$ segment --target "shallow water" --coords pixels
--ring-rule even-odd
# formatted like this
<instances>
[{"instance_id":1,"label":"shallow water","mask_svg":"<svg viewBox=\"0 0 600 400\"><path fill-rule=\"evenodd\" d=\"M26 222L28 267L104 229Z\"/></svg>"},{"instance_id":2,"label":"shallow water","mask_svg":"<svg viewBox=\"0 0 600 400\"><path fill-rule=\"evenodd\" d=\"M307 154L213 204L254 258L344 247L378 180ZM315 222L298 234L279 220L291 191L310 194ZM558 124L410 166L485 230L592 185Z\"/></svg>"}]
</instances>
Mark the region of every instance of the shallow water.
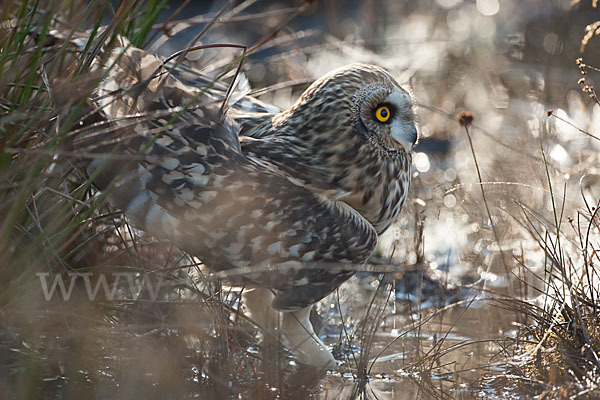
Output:
<instances>
[{"instance_id":1,"label":"shallow water","mask_svg":"<svg viewBox=\"0 0 600 400\"><path fill-rule=\"evenodd\" d=\"M460 305L452 304L442 311L435 307L419 308L418 302L402 300L402 307L392 295L384 307L380 295L370 314L381 311L376 333L366 334L373 320L362 316L367 310L361 305L370 300L374 292L369 278L349 281L340 296L340 306L333 309L326 303L321 303L325 342L331 344L337 357L342 360L339 371L328 373L321 381L309 380L305 382L309 387L296 387L300 381L293 372L282 372L294 365L290 356L279 353L279 378L269 383L270 378L260 373L261 367L253 358L263 356L255 346L248 349L231 347L256 344L251 328L234 324L227 327L230 357L219 353L223 351L214 340L207 342L207 336L220 336L210 327L212 318L195 302L174 301L150 306L151 313L144 312L145 305L121 302L98 305L64 303L60 310L41 314L23 329L2 332L4 355L1 360L9 386L26 378L29 383L28 393L46 398L63 398L85 393L95 393L96 397L127 398L135 393L165 395L189 398L217 398L221 395L239 393L244 399L252 393L269 398L282 398L310 396L317 398L349 398L352 393L364 391L366 398L471 398L484 388L488 397L503 398L482 382L482 376L492 377L506 372L506 355L502 349L507 346L514 315L499 312L485 300L468 298ZM346 331L338 332L341 318L345 321ZM125 310L115 313L108 311L107 306ZM356 302L347 301L346 293L352 294ZM340 318L339 308L351 313ZM232 363L226 366L213 363L219 360ZM244 365L245 356L255 367ZM368 290L357 290L356 286L366 286ZM369 354L359 354L366 347ZM366 367L366 374L357 373ZM250 372L258 365L259 370Z\"/></svg>"}]
</instances>

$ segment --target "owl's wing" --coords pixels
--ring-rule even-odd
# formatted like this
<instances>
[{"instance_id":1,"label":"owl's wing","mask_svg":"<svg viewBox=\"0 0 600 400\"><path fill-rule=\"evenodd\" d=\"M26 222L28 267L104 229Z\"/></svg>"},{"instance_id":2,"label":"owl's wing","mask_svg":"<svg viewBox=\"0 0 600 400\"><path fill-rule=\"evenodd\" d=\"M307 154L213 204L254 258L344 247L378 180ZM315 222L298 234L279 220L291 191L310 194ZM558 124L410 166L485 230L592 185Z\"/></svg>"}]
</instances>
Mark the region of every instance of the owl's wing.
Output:
<instances>
[{"instance_id":1,"label":"owl's wing","mask_svg":"<svg viewBox=\"0 0 600 400\"><path fill-rule=\"evenodd\" d=\"M372 253L377 240L375 229L361 216L348 206L314 193L274 168L268 161L254 159L243 154L238 140L239 128L232 120L220 118L220 99L212 92L186 86L169 73L153 77L157 59L137 49L128 49L121 57L115 75L110 75L91 104L99 109L95 124L83 128L74 141L75 148L83 152L103 154L87 166L88 173L113 204L123 210L133 225L158 237L169 239L186 251L200 258L206 265L215 270L240 271L230 277L235 282L279 289L273 305L281 309L298 309L313 303L327 295L352 274L339 266L331 267L326 263L362 262ZM320 263L316 269L304 268L311 263Z\"/></svg>"}]
</instances>

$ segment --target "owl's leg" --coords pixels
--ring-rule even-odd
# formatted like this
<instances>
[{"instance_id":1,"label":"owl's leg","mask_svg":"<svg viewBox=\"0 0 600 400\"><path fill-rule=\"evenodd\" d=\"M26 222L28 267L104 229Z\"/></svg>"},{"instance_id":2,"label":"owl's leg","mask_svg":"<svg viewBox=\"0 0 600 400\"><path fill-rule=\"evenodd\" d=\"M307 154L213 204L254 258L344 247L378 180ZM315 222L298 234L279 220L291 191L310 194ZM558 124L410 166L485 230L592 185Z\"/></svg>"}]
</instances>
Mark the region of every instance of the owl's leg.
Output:
<instances>
[{"instance_id":1,"label":"owl's leg","mask_svg":"<svg viewBox=\"0 0 600 400\"><path fill-rule=\"evenodd\" d=\"M322 370L336 368L336 361L325 345L315 333L309 318L312 305L293 312L282 312L281 333L285 343L294 353L301 364L311 366Z\"/></svg>"},{"instance_id":2,"label":"owl's leg","mask_svg":"<svg viewBox=\"0 0 600 400\"><path fill-rule=\"evenodd\" d=\"M271 307L271 303L274 296L271 290L262 288L257 288L244 291L243 299L249 316L255 324L261 328L258 334L261 339L260 350L261 361L259 362L258 367L263 372L266 379L276 378L278 369L281 367L280 363L285 360L280 357L280 351L281 343L278 337L278 332L276 329L281 321L281 314Z\"/></svg>"},{"instance_id":3,"label":"owl's leg","mask_svg":"<svg viewBox=\"0 0 600 400\"><path fill-rule=\"evenodd\" d=\"M256 288L254 289L244 290L243 299L244 297L244 302L249 312L249 317L260 327L272 333L278 325L279 321L279 313L271 307L271 303L274 297L274 295L271 290L262 288Z\"/></svg>"},{"instance_id":4,"label":"owl's leg","mask_svg":"<svg viewBox=\"0 0 600 400\"><path fill-rule=\"evenodd\" d=\"M259 288L244 291L244 302L249 312L249 317L262 328L271 334L275 333L278 327L284 342L295 355L299 363L322 370L336 367L336 361L325 345L315 333L309 318L312 305L293 312L278 312L271 305L274 295L271 290Z\"/></svg>"}]
</instances>

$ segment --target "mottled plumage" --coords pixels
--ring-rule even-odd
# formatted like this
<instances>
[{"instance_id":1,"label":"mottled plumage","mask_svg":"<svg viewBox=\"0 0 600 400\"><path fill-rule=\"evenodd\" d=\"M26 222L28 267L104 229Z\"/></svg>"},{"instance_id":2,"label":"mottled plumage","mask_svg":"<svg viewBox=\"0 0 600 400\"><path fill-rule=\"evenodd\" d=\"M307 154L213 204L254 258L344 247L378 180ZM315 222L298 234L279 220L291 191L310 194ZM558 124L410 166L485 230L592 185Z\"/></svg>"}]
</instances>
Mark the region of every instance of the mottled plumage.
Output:
<instances>
[{"instance_id":1,"label":"mottled plumage","mask_svg":"<svg viewBox=\"0 0 600 400\"><path fill-rule=\"evenodd\" d=\"M247 287L275 289L274 293L257 290L263 300L267 297L275 311L294 311L299 327L284 319L282 330L291 332L287 342L296 348L302 362L331 367L333 359L317 337L309 346L293 338L301 328L313 333L308 320L308 307L325 297L354 273L341 268L339 263L363 263L374 250L378 235L384 232L397 217L405 200L410 179L411 149L417 138L411 96L388 73L377 67L357 63L334 71L312 84L291 108L280 112L238 92L232 96L227 107L222 104L228 87L181 66L171 69L156 57L137 48L115 48L106 66L116 61L89 104L99 112L89 119L74 143L77 149L107 154L87 164L87 171L101 190L107 190L109 200L124 211L131 224L158 237L166 238L203 261L210 268L217 271L242 269L243 273L230 275L233 282ZM265 317L256 316L258 320L268 324ZM318 266L305 269L307 263Z\"/></svg>"}]
</instances>

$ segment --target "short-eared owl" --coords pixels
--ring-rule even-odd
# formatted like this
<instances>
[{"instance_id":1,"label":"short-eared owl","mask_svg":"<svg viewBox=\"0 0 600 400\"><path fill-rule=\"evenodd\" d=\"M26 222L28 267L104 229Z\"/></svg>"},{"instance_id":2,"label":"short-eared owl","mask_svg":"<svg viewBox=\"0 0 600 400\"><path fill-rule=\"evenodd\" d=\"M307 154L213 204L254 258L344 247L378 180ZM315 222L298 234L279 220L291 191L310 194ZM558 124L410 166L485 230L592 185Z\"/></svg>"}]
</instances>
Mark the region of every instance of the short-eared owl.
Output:
<instances>
[{"instance_id":1,"label":"short-eared owl","mask_svg":"<svg viewBox=\"0 0 600 400\"><path fill-rule=\"evenodd\" d=\"M96 67L109 69L89 104L97 112L83 123L87 128L74 142L75 148L107 155L87 164L86 169L100 190L105 190L111 203L123 210L132 225L157 237L166 238L193 255L214 271L231 271L231 282L246 287L246 304L255 321L273 330L277 319L285 342L295 353L300 362L326 368L335 365L334 358L315 334L308 318L310 307L333 291L354 273L342 265L364 263L374 249L378 238L397 217L406 198L410 178L411 150L417 139L412 96L382 68L356 63L333 71L314 82L289 109L280 111L238 91L226 95L228 86L174 62L164 64L157 56L129 46L117 47Z\"/></svg>"}]
</instances>

